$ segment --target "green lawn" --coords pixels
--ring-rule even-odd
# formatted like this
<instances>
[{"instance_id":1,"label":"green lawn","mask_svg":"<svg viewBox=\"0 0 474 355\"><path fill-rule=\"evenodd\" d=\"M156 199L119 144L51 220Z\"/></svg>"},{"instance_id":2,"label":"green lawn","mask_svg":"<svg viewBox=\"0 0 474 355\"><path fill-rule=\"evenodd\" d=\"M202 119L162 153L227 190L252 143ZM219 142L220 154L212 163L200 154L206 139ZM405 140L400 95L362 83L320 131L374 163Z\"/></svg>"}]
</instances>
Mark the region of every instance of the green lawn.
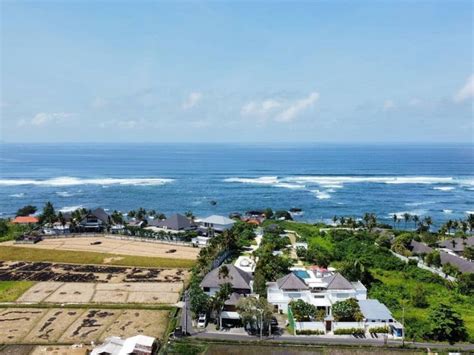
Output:
<instances>
[{"instance_id":1,"label":"green lawn","mask_svg":"<svg viewBox=\"0 0 474 355\"><path fill-rule=\"evenodd\" d=\"M34 248L7 246L0 246L0 260L23 261L43 261L67 263L88 264L102 264L122 266L147 267L180 268L190 268L195 264L195 260L153 257L137 256L121 255L106 253L75 251L38 249Z\"/></svg>"},{"instance_id":2,"label":"green lawn","mask_svg":"<svg viewBox=\"0 0 474 355\"><path fill-rule=\"evenodd\" d=\"M0 302L12 302L19 298L22 294L34 284L34 282L28 281L0 281Z\"/></svg>"}]
</instances>

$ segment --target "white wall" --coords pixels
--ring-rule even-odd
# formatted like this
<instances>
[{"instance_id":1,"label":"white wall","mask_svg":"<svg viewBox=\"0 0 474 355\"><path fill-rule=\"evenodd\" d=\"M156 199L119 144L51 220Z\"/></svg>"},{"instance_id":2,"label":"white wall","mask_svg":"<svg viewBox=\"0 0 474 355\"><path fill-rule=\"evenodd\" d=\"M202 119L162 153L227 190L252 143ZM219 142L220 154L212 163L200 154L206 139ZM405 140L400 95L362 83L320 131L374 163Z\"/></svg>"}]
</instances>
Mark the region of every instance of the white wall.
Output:
<instances>
[{"instance_id":1,"label":"white wall","mask_svg":"<svg viewBox=\"0 0 474 355\"><path fill-rule=\"evenodd\" d=\"M364 322L333 322L333 330L345 328L357 328L364 329Z\"/></svg>"}]
</instances>

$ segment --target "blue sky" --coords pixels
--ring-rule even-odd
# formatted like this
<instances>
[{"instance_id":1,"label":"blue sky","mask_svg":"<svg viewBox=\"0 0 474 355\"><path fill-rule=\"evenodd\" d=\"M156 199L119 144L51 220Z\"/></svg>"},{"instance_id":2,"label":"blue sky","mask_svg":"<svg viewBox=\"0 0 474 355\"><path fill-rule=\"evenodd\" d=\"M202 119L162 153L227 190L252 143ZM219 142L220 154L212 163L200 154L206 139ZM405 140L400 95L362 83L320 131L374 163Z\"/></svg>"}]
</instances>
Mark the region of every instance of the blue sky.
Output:
<instances>
[{"instance_id":1,"label":"blue sky","mask_svg":"<svg viewBox=\"0 0 474 355\"><path fill-rule=\"evenodd\" d=\"M1 7L1 140L9 142L354 142L471 142L473 138L473 9L471 1L307 1L303 2L237 1L216 2L86 1L25 2L3 0Z\"/></svg>"}]
</instances>

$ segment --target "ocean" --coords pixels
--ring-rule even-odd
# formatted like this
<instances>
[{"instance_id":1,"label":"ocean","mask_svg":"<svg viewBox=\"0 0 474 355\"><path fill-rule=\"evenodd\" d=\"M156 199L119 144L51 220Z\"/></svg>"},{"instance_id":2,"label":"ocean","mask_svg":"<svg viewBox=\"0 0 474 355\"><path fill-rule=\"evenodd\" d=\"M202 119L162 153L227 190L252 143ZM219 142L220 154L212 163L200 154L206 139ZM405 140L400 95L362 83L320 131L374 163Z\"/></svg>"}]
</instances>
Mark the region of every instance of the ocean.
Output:
<instances>
[{"instance_id":1,"label":"ocean","mask_svg":"<svg viewBox=\"0 0 474 355\"><path fill-rule=\"evenodd\" d=\"M303 213L298 219L308 221L329 221L334 215L360 217L366 212L375 212L379 219L391 223L393 214L407 213L433 217L435 227L449 219L465 218L467 213L474 213L474 145L351 145L317 144L118 144L0 144L0 217L12 216L18 208L30 203L41 208L46 201L51 201L58 210L69 211L79 207L92 208L100 206L111 211L115 209L122 211L143 207L166 213L191 211L198 216L202 216L267 208L280 209L301 208Z\"/></svg>"}]
</instances>

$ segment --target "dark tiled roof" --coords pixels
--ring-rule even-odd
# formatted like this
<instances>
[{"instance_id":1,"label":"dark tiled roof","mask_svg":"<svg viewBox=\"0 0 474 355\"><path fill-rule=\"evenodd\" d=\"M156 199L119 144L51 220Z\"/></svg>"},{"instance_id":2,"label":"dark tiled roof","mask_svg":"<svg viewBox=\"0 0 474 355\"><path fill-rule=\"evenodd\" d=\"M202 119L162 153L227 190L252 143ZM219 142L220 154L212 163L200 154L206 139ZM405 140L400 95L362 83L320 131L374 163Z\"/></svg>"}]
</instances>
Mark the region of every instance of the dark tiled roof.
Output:
<instances>
[{"instance_id":1,"label":"dark tiled roof","mask_svg":"<svg viewBox=\"0 0 474 355\"><path fill-rule=\"evenodd\" d=\"M219 271L222 267L215 268L206 275L201 283L201 287L218 288L222 285L226 283L231 283L234 289L246 289L250 290L250 282L252 279L251 275L238 268L230 264L225 265L228 269L228 276L226 277L219 275Z\"/></svg>"},{"instance_id":2,"label":"dark tiled roof","mask_svg":"<svg viewBox=\"0 0 474 355\"><path fill-rule=\"evenodd\" d=\"M340 274L339 273L335 273L335 274L326 278L324 278L324 281L328 282L327 290L337 290L341 289L342 290L350 289L354 289L354 286L345 278Z\"/></svg>"},{"instance_id":3,"label":"dark tiled roof","mask_svg":"<svg viewBox=\"0 0 474 355\"><path fill-rule=\"evenodd\" d=\"M186 217L180 214L175 214L162 221L158 221L154 225L158 227L165 228L173 230L186 230L192 228L193 226L189 219Z\"/></svg>"},{"instance_id":4,"label":"dark tiled roof","mask_svg":"<svg viewBox=\"0 0 474 355\"><path fill-rule=\"evenodd\" d=\"M440 251L441 264L444 265L448 263L454 266L462 273L474 273L474 262L469 261L460 257L444 252Z\"/></svg>"},{"instance_id":5,"label":"dark tiled roof","mask_svg":"<svg viewBox=\"0 0 474 355\"><path fill-rule=\"evenodd\" d=\"M280 289L285 290L304 290L308 289L308 287L302 279L292 272L277 280L277 284Z\"/></svg>"},{"instance_id":6,"label":"dark tiled roof","mask_svg":"<svg viewBox=\"0 0 474 355\"><path fill-rule=\"evenodd\" d=\"M438 243L440 247L449 249L459 253L463 252L465 246L473 246L474 244L474 236L470 237L469 237L464 240L463 239L459 237L448 240ZM453 240L454 242L454 247L453 244Z\"/></svg>"},{"instance_id":7,"label":"dark tiled roof","mask_svg":"<svg viewBox=\"0 0 474 355\"><path fill-rule=\"evenodd\" d=\"M90 214L94 216L106 224L110 223L109 222L109 216L105 211L104 209L100 208L96 208L95 210L91 211L91 213Z\"/></svg>"},{"instance_id":8,"label":"dark tiled roof","mask_svg":"<svg viewBox=\"0 0 474 355\"><path fill-rule=\"evenodd\" d=\"M237 293L233 292L229 297L224 303L225 305L236 306L241 297L243 297L242 295Z\"/></svg>"},{"instance_id":9,"label":"dark tiled roof","mask_svg":"<svg viewBox=\"0 0 474 355\"><path fill-rule=\"evenodd\" d=\"M410 244L411 250L413 254L427 254L433 251L433 249L425 244L423 243L412 240Z\"/></svg>"}]
</instances>

